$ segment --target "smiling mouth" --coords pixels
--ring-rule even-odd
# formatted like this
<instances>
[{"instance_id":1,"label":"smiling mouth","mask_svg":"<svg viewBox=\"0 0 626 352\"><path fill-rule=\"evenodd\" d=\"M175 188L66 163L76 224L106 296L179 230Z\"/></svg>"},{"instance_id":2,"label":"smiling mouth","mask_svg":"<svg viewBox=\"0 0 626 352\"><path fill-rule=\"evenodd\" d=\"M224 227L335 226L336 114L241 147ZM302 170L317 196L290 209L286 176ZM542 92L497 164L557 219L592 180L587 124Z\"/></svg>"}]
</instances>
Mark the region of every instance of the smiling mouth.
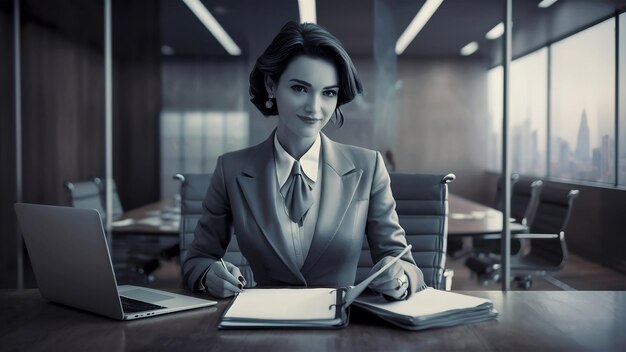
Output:
<instances>
[{"instance_id":1,"label":"smiling mouth","mask_svg":"<svg viewBox=\"0 0 626 352\"><path fill-rule=\"evenodd\" d=\"M297 115L300 119L307 123L312 124L317 123L321 121L322 121L322 119L318 119L304 116L300 115Z\"/></svg>"}]
</instances>

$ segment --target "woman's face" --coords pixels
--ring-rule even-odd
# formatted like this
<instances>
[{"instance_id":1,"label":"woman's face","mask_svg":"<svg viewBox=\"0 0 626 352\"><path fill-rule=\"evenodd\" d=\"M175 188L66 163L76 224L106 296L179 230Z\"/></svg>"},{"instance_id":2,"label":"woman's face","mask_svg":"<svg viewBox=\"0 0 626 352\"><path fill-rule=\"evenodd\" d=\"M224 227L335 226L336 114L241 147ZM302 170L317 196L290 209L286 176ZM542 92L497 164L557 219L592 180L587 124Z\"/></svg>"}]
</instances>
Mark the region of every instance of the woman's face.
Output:
<instances>
[{"instance_id":1,"label":"woman's face","mask_svg":"<svg viewBox=\"0 0 626 352\"><path fill-rule=\"evenodd\" d=\"M273 90L276 101L279 119L278 126L279 136L284 136L288 138L300 138L315 137L328 122L337 105L339 87L338 75L334 65L324 59L305 56L300 56L291 61L280 78L278 83L269 88Z\"/></svg>"}]
</instances>

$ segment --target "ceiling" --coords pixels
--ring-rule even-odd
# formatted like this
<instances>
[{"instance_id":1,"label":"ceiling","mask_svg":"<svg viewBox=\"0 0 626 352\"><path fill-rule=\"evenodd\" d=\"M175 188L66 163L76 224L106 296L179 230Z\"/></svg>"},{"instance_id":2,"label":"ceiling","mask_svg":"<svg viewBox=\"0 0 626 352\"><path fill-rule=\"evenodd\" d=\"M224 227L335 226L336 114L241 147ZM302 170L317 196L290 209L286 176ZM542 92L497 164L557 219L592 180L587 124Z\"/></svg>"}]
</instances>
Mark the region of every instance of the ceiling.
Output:
<instances>
[{"instance_id":1,"label":"ceiling","mask_svg":"<svg viewBox=\"0 0 626 352\"><path fill-rule=\"evenodd\" d=\"M471 41L478 41L479 49L473 56L492 60L499 55L500 40L490 41L485 38L485 33L495 25L503 20L505 0L445 0L431 19L402 55L402 57L459 57L459 49ZM395 41L404 30L426 0L317 0L317 22L338 37L352 56L371 56L374 51L374 33L378 34L376 43L388 43L383 45L395 45ZM514 55L532 50L608 16L626 7L626 0L560 0L548 9L537 8L538 0L513 0ZM297 0L201 0L241 48L244 56L257 57L284 23L290 20L299 20ZM174 48L174 56L221 58L230 57L181 0L161 0L161 29L162 43Z\"/></svg>"}]
</instances>

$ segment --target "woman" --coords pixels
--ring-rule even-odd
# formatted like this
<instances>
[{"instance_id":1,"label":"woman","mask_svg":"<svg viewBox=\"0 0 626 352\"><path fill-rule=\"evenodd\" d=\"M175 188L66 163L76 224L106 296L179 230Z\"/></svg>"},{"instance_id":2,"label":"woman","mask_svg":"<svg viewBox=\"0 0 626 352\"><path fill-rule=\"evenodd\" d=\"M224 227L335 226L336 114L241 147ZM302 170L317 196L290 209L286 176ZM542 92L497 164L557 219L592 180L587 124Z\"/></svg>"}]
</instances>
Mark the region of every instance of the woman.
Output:
<instances>
[{"instance_id":1,"label":"woman","mask_svg":"<svg viewBox=\"0 0 626 352\"><path fill-rule=\"evenodd\" d=\"M217 297L228 297L240 292L246 284L237 266L221 260L230 241L232 228L237 237L240 249L249 262L257 284L269 286L306 286L341 287L354 284L364 233L367 239L376 270L406 247L405 231L399 225L389 179L382 157L378 152L333 142L319 131L331 120L342 126L344 118L339 106L349 102L363 91L353 63L339 41L322 27L315 24L288 22L258 59L250 77L250 94L252 103L266 116L278 115L278 126L267 140L256 146L223 155L219 159L203 204L203 214L195 231L194 240L183 266L184 281L188 288L208 292ZM424 286L423 275L409 252L371 284L370 288L392 299L402 299Z\"/></svg>"}]
</instances>

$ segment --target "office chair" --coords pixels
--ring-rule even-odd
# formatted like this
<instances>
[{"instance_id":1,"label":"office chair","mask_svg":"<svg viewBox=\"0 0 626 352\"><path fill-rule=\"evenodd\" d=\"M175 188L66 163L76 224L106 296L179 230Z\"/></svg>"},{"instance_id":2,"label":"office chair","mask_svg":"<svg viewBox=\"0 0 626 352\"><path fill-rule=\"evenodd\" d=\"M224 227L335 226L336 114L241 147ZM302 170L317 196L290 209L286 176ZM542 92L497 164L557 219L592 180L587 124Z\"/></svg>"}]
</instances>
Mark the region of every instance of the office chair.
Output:
<instances>
[{"instance_id":1,"label":"office chair","mask_svg":"<svg viewBox=\"0 0 626 352\"><path fill-rule=\"evenodd\" d=\"M70 202L73 207L79 208L94 209L98 211L102 219L103 223L106 221L106 213L101 199L99 186L92 181L69 182L69 181L64 183L64 187L68 191Z\"/></svg>"},{"instance_id":2,"label":"office chair","mask_svg":"<svg viewBox=\"0 0 626 352\"><path fill-rule=\"evenodd\" d=\"M445 257L447 241L448 209L448 184L456 179L454 174L440 175L414 174L391 173L391 188L396 204L396 211L398 215L400 224L405 231L407 242L412 245L412 253L418 267L422 270L426 284L431 287L439 289L445 288L450 289L453 272L445 269ZM357 271L357 283L366 278L373 265L367 241L363 240L363 247Z\"/></svg>"},{"instance_id":3,"label":"office chair","mask_svg":"<svg viewBox=\"0 0 626 352\"><path fill-rule=\"evenodd\" d=\"M520 179L519 175L513 174L511 181L512 185L511 204L511 215L512 219L530 229L534 221L538 206L543 185L543 181L539 180ZM492 253L500 254L500 243L499 239L483 239L479 237L473 240L473 255L488 255ZM526 245L526 240L512 239L511 244L511 254L517 254L520 249ZM498 197L501 197L501 182L499 182L497 191ZM502 199L500 199L498 204L502 205ZM502 208L497 209L502 210Z\"/></svg>"},{"instance_id":4,"label":"office chair","mask_svg":"<svg viewBox=\"0 0 626 352\"><path fill-rule=\"evenodd\" d=\"M579 195L579 190L565 190L554 188L546 188L543 192L539 203L536 216L532 225L530 233L520 235L521 238L528 241L528 245L519 254L511 259L511 272L520 287L529 289L532 285L532 273L544 276L549 272L559 272L564 266L568 255L568 251L565 239L565 235L572 211L574 201Z\"/></svg>"},{"instance_id":5,"label":"office chair","mask_svg":"<svg viewBox=\"0 0 626 352\"><path fill-rule=\"evenodd\" d=\"M202 214L202 203L210 183L211 174L177 174L173 177L181 181L180 195L181 199L181 220L179 234L179 243L181 268L193 240L195 228ZM236 234L233 235L224 256L224 260L236 265L241 271L250 288L256 286L251 268L248 261L242 254L236 239Z\"/></svg>"},{"instance_id":6,"label":"office chair","mask_svg":"<svg viewBox=\"0 0 626 352\"><path fill-rule=\"evenodd\" d=\"M502 210L503 208L502 198L503 186L503 181L502 177L499 177L497 183L494 201L493 202L493 207L496 209ZM520 176L516 173L512 173L511 176L511 186L512 192L515 188L515 184L519 181Z\"/></svg>"},{"instance_id":7,"label":"office chair","mask_svg":"<svg viewBox=\"0 0 626 352\"><path fill-rule=\"evenodd\" d=\"M579 195L579 190L565 190L551 187L543 190L534 220L529 233L512 235L512 237L524 240L525 244L517 255L511 257L511 273L517 283L518 287L527 289L532 286L532 275L547 276L547 272L558 272L564 267L568 254L565 238L565 233L570 219L574 201ZM491 255L486 257L476 257L468 258L466 265L474 272L489 273L491 277L500 280L500 255Z\"/></svg>"},{"instance_id":8,"label":"office chair","mask_svg":"<svg viewBox=\"0 0 626 352\"><path fill-rule=\"evenodd\" d=\"M68 192L72 207L94 209L98 211L101 217L103 224L105 224L107 215L104 206L105 203L103 182L98 177L90 181L70 182L65 182L64 185ZM159 266L159 261L144 255L134 253L123 259L123 263L116 261L114 267L117 271L122 270L128 270L147 277L150 281L152 278L152 274ZM121 204L117 196L117 192L114 192L114 219L122 214ZM128 254L133 252L130 248L126 248ZM111 253L115 252L111 247ZM115 200L117 198L117 206Z\"/></svg>"},{"instance_id":9,"label":"office chair","mask_svg":"<svg viewBox=\"0 0 626 352\"><path fill-rule=\"evenodd\" d=\"M118 194L116 185L115 180L112 180L112 206L113 220L118 220L124 211ZM106 204L106 193L105 182L97 177L92 180L98 187L100 191L100 195L102 204Z\"/></svg>"}]
</instances>

